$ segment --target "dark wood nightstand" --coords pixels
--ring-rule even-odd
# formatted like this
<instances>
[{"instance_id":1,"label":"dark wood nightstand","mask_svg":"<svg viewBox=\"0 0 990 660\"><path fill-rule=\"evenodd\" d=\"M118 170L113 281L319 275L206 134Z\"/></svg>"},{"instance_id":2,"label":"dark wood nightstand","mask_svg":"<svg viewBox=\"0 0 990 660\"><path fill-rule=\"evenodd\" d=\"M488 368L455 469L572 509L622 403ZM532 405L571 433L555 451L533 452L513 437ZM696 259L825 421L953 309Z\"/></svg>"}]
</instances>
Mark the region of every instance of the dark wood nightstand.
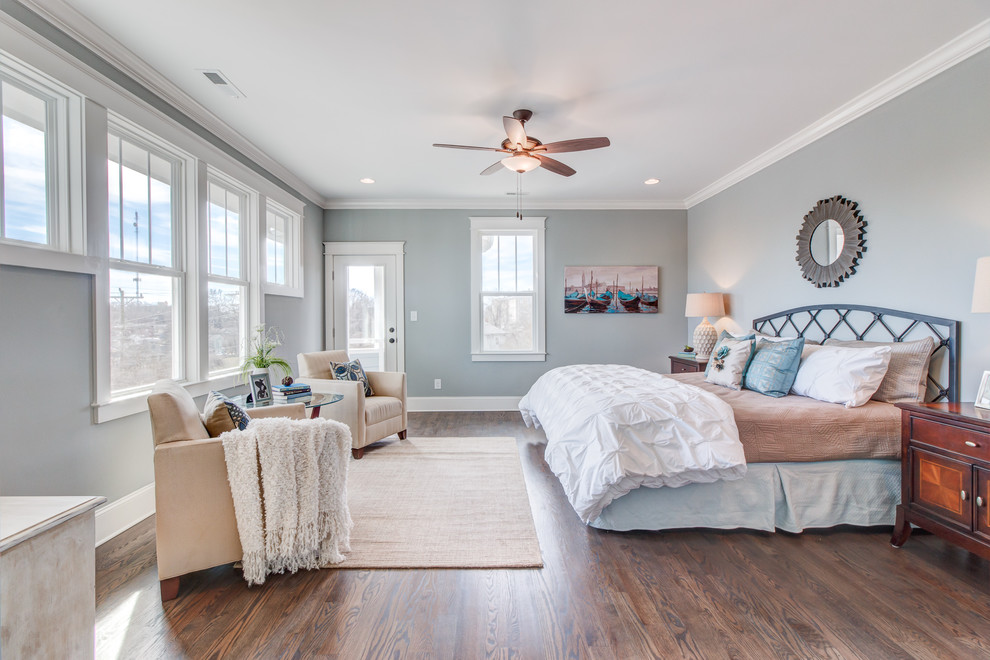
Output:
<instances>
[{"instance_id":1,"label":"dark wood nightstand","mask_svg":"<svg viewBox=\"0 0 990 660\"><path fill-rule=\"evenodd\" d=\"M670 373L674 374L679 373L703 372L707 366L708 360L698 360L694 358L690 358L678 356L669 356L670 362Z\"/></svg>"},{"instance_id":2,"label":"dark wood nightstand","mask_svg":"<svg viewBox=\"0 0 990 660\"><path fill-rule=\"evenodd\" d=\"M975 408L972 403L943 403L939 404L897 404L902 412L902 503L898 506L895 527L891 540L892 546L899 547L910 537L912 523L985 558L990 559L990 410Z\"/></svg>"}]
</instances>

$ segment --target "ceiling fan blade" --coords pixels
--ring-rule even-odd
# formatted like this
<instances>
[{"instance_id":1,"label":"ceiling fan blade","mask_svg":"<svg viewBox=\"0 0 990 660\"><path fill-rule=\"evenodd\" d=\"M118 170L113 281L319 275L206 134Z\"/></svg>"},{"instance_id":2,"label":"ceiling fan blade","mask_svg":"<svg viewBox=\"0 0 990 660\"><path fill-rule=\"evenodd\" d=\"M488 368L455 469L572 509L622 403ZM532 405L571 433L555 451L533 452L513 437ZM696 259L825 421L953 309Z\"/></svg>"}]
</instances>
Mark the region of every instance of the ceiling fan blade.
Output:
<instances>
[{"instance_id":1,"label":"ceiling fan blade","mask_svg":"<svg viewBox=\"0 0 990 660\"><path fill-rule=\"evenodd\" d=\"M503 116L503 123L506 133L511 143L517 145L517 149L521 150L527 148L528 141L523 124L521 121L513 117Z\"/></svg>"},{"instance_id":2,"label":"ceiling fan blade","mask_svg":"<svg viewBox=\"0 0 990 660\"><path fill-rule=\"evenodd\" d=\"M543 145L535 150L547 153L554 153L571 152L601 148L610 146L610 140L606 137L589 138L575 139L555 142Z\"/></svg>"},{"instance_id":3,"label":"ceiling fan blade","mask_svg":"<svg viewBox=\"0 0 990 660\"><path fill-rule=\"evenodd\" d=\"M434 143L433 146L443 148L451 148L455 149L472 150L493 151L507 153L511 153L509 150L498 148L471 146L447 144L440 144Z\"/></svg>"},{"instance_id":4,"label":"ceiling fan blade","mask_svg":"<svg viewBox=\"0 0 990 660\"><path fill-rule=\"evenodd\" d=\"M479 174L483 175L489 175L494 173L504 168L500 160L495 162L495 163L484 170Z\"/></svg>"},{"instance_id":5,"label":"ceiling fan blade","mask_svg":"<svg viewBox=\"0 0 990 660\"><path fill-rule=\"evenodd\" d=\"M535 153L531 155L540 161L542 167L554 173L564 176L570 176L576 173L576 170L556 160Z\"/></svg>"}]
</instances>

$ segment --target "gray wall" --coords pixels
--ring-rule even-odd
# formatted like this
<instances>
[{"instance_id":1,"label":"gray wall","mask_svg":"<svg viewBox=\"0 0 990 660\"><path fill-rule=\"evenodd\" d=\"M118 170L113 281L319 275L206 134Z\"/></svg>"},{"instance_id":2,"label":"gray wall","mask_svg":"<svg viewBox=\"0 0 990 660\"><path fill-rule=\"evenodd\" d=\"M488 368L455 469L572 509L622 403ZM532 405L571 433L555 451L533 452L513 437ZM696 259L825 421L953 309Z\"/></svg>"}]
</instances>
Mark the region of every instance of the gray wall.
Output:
<instances>
[{"instance_id":1,"label":"gray wall","mask_svg":"<svg viewBox=\"0 0 990 660\"><path fill-rule=\"evenodd\" d=\"M990 254L990 51L984 51L750 178L689 210L688 282L690 291L717 290L730 293L731 317L718 323L722 327L749 327L752 318L796 306L820 303L859 303L926 313L962 321L961 382L963 400L973 400L982 372L990 367L990 315L970 314L976 258ZM802 278L795 258L795 238L804 216L819 200L839 194L858 202L867 222L867 250L855 275L835 289L818 289Z\"/></svg>"},{"instance_id":2,"label":"gray wall","mask_svg":"<svg viewBox=\"0 0 990 660\"><path fill-rule=\"evenodd\" d=\"M548 368L580 362L626 363L667 372L669 364L666 356L683 345L686 260L686 211L533 211L527 215L546 217L547 362L472 362L470 358L470 216L506 217L513 214L504 210L330 210L326 212L325 239L332 241L405 241L406 369L410 396L521 396ZM563 315L563 268L568 265L654 265L660 266L661 304L659 315ZM443 379L442 391L432 389L435 377ZM419 321L409 322L407 312L417 310Z\"/></svg>"},{"instance_id":3,"label":"gray wall","mask_svg":"<svg viewBox=\"0 0 990 660\"><path fill-rule=\"evenodd\" d=\"M0 364L4 364L4 377L0 379L0 492L4 495L104 495L110 502L154 481L150 423L147 412L96 425L91 422L93 365L92 276L0 265L0 306L5 320L0 326ZM305 299L266 296L267 322L283 330L286 342L279 353L295 365L295 353L322 345L322 251L319 238L322 231L322 208L306 206Z\"/></svg>"}]
</instances>

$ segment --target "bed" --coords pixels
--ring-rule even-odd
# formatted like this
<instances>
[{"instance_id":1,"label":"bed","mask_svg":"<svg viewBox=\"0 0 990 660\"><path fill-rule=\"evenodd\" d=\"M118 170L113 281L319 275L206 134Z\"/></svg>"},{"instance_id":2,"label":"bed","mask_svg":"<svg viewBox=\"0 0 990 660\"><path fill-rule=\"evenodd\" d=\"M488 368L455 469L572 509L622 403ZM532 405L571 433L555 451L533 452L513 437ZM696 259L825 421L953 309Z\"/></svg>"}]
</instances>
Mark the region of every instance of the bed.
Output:
<instances>
[{"instance_id":1,"label":"bed","mask_svg":"<svg viewBox=\"0 0 990 660\"><path fill-rule=\"evenodd\" d=\"M527 425L543 426L548 438L547 460L580 518L592 527L619 531L694 528L781 530L793 532L846 524L865 526L893 524L900 493L900 411L895 405L874 400L854 409L793 395L775 398L746 390L737 391L706 383L703 372L668 376L633 369L631 385L598 382L601 373L625 373L629 367L577 365L580 384L537 383L519 405ZM753 320L753 331L775 337L802 337L813 343L844 341L909 342L932 337L931 357L923 385L926 401L958 401L958 322L943 318L861 305L819 305L792 309ZM599 495L601 506L592 506L586 498L593 489L582 475L569 474L567 462L586 461L579 473L609 472L615 464L642 451L638 439L652 432L655 438L673 433L691 438L691 432L678 430L682 408L667 410L666 393L657 393L668 388L680 399L692 398L684 392L703 391L716 395L704 398L711 410L702 412L703 435L712 435L726 449L712 456L690 443L689 459L715 468L712 478L702 477L697 483L657 482L653 472L614 479ZM714 398L735 421L732 430L711 423ZM730 439L734 431L746 457L740 470ZM609 399L611 407L605 412L584 412L596 399ZM643 410L662 409L662 421L648 427ZM570 402L582 402L575 412L561 416L558 409ZM581 432L574 419L584 414L592 423ZM610 435L621 434L624 444L614 445ZM677 466L692 476L694 465ZM570 446L566 459L559 446Z\"/></svg>"}]
</instances>

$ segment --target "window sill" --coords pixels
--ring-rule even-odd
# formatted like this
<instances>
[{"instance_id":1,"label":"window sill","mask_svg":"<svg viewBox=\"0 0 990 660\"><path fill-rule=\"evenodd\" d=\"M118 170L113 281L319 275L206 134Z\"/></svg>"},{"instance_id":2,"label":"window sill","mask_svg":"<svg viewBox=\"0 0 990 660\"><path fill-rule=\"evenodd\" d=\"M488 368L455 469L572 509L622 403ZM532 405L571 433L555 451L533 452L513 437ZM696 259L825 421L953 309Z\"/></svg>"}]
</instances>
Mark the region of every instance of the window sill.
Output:
<instances>
[{"instance_id":1,"label":"window sill","mask_svg":"<svg viewBox=\"0 0 990 660\"><path fill-rule=\"evenodd\" d=\"M471 359L476 362L497 361L546 361L546 352L534 353L508 353L472 353Z\"/></svg>"},{"instance_id":2,"label":"window sill","mask_svg":"<svg viewBox=\"0 0 990 660\"><path fill-rule=\"evenodd\" d=\"M43 246L36 247L17 243L0 242L0 265L22 267L47 270L95 275L99 272L101 264L98 258L60 251Z\"/></svg>"},{"instance_id":3,"label":"window sill","mask_svg":"<svg viewBox=\"0 0 990 660\"><path fill-rule=\"evenodd\" d=\"M262 291L264 295L274 295L300 298L304 297L304 290L302 286L295 287L284 285L279 285L267 283L262 284Z\"/></svg>"},{"instance_id":4,"label":"window sill","mask_svg":"<svg viewBox=\"0 0 990 660\"><path fill-rule=\"evenodd\" d=\"M142 413L147 411L147 396L151 393L150 389L139 392L104 403L97 403L92 405L93 413L93 423L100 424L129 416ZM183 383L184 388L194 397L202 396L213 390L224 390L240 385L238 374L230 374L204 381L193 383Z\"/></svg>"}]
</instances>

